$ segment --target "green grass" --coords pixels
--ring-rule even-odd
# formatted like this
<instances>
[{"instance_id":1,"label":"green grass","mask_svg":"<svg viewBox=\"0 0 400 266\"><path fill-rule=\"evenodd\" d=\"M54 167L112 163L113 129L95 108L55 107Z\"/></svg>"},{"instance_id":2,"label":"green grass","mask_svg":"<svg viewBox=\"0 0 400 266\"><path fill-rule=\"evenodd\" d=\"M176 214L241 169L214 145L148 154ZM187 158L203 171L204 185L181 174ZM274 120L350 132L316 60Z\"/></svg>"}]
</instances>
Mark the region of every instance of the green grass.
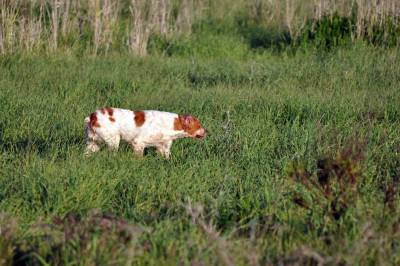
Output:
<instances>
[{"instance_id":1,"label":"green grass","mask_svg":"<svg viewBox=\"0 0 400 266\"><path fill-rule=\"evenodd\" d=\"M92 58L61 55L43 56L3 56L0 60L0 209L2 213L0 220L0 263L22 262L34 264L63 264L67 265L122 264L183 265L243 264L262 265L294 262L311 265L320 259L329 264L400 264L400 218L398 192L384 204L390 184L395 188L400 166L400 54L395 50L383 50L357 45L352 48L335 50L329 53L254 54L241 58L151 57L140 59L119 55ZM83 120L90 112L105 105L133 109L155 109L196 115L211 134L202 142L185 139L174 142L171 161L166 161L151 150L144 158L135 158L128 145L123 145L118 152L112 153L105 149L89 158L84 157ZM346 203L346 212L338 219L333 219L328 210L317 208L322 198L291 179L288 168L297 161L310 173L317 174L317 161L322 158L334 158L342 150L356 144L358 140L364 140L360 176L355 193L356 199ZM306 210L294 202L292 196L299 192L311 206Z\"/></svg>"}]
</instances>

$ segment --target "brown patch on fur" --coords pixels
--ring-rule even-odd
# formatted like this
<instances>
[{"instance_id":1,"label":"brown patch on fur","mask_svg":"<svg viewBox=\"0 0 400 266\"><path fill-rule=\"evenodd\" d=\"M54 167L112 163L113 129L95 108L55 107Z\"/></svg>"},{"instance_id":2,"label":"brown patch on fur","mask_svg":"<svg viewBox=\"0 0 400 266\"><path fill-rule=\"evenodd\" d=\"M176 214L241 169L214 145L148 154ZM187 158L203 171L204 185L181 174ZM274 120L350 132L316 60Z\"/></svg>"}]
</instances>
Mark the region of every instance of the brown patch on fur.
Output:
<instances>
[{"instance_id":1,"label":"brown patch on fur","mask_svg":"<svg viewBox=\"0 0 400 266\"><path fill-rule=\"evenodd\" d=\"M90 116L90 127L100 127L100 125L97 118L97 114L94 112L95 113L91 113Z\"/></svg>"},{"instance_id":2,"label":"brown patch on fur","mask_svg":"<svg viewBox=\"0 0 400 266\"><path fill-rule=\"evenodd\" d=\"M181 122L181 117L179 114L178 117L174 119L173 129L177 131L179 131L183 130L183 126Z\"/></svg>"},{"instance_id":3,"label":"brown patch on fur","mask_svg":"<svg viewBox=\"0 0 400 266\"><path fill-rule=\"evenodd\" d=\"M115 122L115 118L113 116L113 109L109 107L105 107L107 108L102 108L101 110L102 114L105 114L107 112L109 117L108 117L111 122Z\"/></svg>"},{"instance_id":4,"label":"brown patch on fur","mask_svg":"<svg viewBox=\"0 0 400 266\"><path fill-rule=\"evenodd\" d=\"M134 113L134 117L135 123L137 127L140 127L144 124L145 120L145 113L142 111L135 111Z\"/></svg>"},{"instance_id":5,"label":"brown patch on fur","mask_svg":"<svg viewBox=\"0 0 400 266\"><path fill-rule=\"evenodd\" d=\"M109 116L113 116L113 109L108 107L104 109L107 111L107 112Z\"/></svg>"}]
</instances>

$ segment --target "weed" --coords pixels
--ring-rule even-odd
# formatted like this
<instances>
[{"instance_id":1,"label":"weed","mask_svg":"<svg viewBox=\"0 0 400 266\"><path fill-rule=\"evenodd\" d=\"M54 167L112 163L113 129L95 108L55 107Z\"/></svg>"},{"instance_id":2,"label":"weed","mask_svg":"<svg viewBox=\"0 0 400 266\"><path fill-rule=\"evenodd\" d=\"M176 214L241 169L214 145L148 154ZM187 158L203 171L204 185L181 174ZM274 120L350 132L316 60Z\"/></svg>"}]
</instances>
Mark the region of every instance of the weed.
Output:
<instances>
[{"instance_id":1,"label":"weed","mask_svg":"<svg viewBox=\"0 0 400 266\"><path fill-rule=\"evenodd\" d=\"M303 208L312 209L319 206L323 211L323 215L338 220L344 216L349 208L355 204L359 195L359 191L363 176L361 166L364 156L364 142L358 142L353 145L338 152L334 158L326 158L317 160L317 172L313 174L299 165L298 163L294 164L288 173L289 177L295 182L300 184L306 189L307 193L311 198L311 202L309 202L299 195L293 196L293 202Z\"/></svg>"}]
</instances>

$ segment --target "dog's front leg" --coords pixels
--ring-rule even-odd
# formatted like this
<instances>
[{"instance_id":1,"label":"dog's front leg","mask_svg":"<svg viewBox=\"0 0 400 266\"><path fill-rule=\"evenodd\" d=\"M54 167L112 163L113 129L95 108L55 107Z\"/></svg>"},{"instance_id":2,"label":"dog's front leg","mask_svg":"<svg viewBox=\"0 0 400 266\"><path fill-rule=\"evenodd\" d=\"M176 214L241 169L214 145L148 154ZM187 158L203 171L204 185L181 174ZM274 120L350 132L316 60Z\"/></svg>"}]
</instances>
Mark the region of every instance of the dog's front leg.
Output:
<instances>
[{"instance_id":1,"label":"dog's front leg","mask_svg":"<svg viewBox=\"0 0 400 266\"><path fill-rule=\"evenodd\" d=\"M168 160L169 160L171 155L170 154L170 150L172 145L172 141L168 141L160 144L156 146L158 152Z\"/></svg>"},{"instance_id":2,"label":"dog's front leg","mask_svg":"<svg viewBox=\"0 0 400 266\"><path fill-rule=\"evenodd\" d=\"M136 155L140 157L143 157L144 153L144 148L146 147L142 144L137 142L132 142L131 145L133 150L135 154Z\"/></svg>"}]
</instances>

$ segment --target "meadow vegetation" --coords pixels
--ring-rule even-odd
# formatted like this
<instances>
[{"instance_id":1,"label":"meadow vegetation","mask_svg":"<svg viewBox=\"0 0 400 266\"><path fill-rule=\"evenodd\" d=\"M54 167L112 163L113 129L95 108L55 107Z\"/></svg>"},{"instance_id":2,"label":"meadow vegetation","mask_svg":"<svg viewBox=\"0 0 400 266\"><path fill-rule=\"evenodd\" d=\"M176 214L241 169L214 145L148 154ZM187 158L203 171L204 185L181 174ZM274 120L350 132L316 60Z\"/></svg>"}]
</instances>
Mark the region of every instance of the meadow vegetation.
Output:
<instances>
[{"instance_id":1,"label":"meadow vegetation","mask_svg":"<svg viewBox=\"0 0 400 266\"><path fill-rule=\"evenodd\" d=\"M303 5L296 6L297 1L220 1L218 6L214 1L32 1L1 1L0 37L0 193L0 265L273 265L398 265L400 261L400 210L399 206L400 158L400 70L398 6L397 1L304 1ZM210 132L204 141L182 139L174 142L171 161L165 160L150 148L144 158L136 158L128 145L122 145L117 153L105 149L90 157L84 157L83 118L96 109L105 105L133 109L155 109L196 115ZM39 37L28 42L21 33L22 25L39 28ZM148 35L145 43L133 42L144 31ZM15 25L5 18L14 13ZM115 12L111 3L120 3ZM54 16L53 4L60 9ZM80 21L82 28L72 26Z\"/></svg>"}]
</instances>

